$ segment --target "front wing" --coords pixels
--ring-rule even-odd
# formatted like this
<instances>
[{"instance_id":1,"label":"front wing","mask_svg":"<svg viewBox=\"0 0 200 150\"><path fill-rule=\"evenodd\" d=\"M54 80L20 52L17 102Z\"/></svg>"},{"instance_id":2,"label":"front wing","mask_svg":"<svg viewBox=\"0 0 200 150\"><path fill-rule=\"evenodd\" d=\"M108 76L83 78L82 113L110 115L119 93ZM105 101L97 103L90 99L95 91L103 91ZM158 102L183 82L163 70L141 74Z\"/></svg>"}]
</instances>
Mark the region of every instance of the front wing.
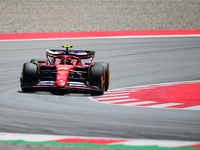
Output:
<instances>
[{"instance_id":1,"label":"front wing","mask_svg":"<svg viewBox=\"0 0 200 150\"><path fill-rule=\"evenodd\" d=\"M85 92L96 91L100 91L99 87L95 86L92 86L87 83L77 82L67 82L67 85L63 87L60 87L56 86L55 81L40 81L40 82L36 84L26 85L21 85L22 88L33 89L37 91L50 91L57 90L71 92Z\"/></svg>"}]
</instances>

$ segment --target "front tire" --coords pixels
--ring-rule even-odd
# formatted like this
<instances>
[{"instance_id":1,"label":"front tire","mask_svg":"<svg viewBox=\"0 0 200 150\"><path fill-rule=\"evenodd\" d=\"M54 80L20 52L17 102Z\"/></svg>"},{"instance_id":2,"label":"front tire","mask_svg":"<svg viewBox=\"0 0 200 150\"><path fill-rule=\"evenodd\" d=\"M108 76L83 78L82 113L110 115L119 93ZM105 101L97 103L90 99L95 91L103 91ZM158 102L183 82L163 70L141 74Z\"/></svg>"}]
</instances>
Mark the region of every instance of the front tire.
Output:
<instances>
[{"instance_id":1,"label":"front tire","mask_svg":"<svg viewBox=\"0 0 200 150\"><path fill-rule=\"evenodd\" d=\"M25 86L29 85L34 84L38 81L38 65L31 63L25 63L23 66L22 72L21 87L22 91L25 92L33 92L34 90L27 87Z\"/></svg>"},{"instance_id":2,"label":"front tire","mask_svg":"<svg viewBox=\"0 0 200 150\"><path fill-rule=\"evenodd\" d=\"M104 77L105 79L105 69L102 67L104 66L94 65L90 67L90 85L95 86L97 86L99 89L99 91L93 91L92 90L91 95L103 95L105 90Z\"/></svg>"},{"instance_id":3,"label":"front tire","mask_svg":"<svg viewBox=\"0 0 200 150\"><path fill-rule=\"evenodd\" d=\"M109 64L105 62L94 62L94 65L100 65L104 67L105 71L105 91L107 91L109 87L109 77L110 75Z\"/></svg>"}]
</instances>

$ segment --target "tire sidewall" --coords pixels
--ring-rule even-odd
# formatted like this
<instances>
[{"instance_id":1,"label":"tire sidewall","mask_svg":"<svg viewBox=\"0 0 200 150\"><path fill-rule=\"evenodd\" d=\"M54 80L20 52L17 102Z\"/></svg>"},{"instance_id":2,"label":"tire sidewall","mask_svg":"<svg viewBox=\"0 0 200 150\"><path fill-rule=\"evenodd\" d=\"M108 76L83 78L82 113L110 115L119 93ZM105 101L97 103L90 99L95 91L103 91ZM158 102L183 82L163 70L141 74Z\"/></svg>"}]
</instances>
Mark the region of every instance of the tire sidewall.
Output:
<instances>
[{"instance_id":1,"label":"tire sidewall","mask_svg":"<svg viewBox=\"0 0 200 150\"><path fill-rule=\"evenodd\" d=\"M22 78L23 83L27 84L36 83L38 80L39 73L38 70L39 69L37 64L30 63L26 63L23 65Z\"/></svg>"},{"instance_id":2,"label":"tire sidewall","mask_svg":"<svg viewBox=\"0 0 200 150\"><path fill-rule=\"evenodd\" d=\"M105 79L105 70L103 66L99 65L93 65L89 67L89 79L90 85L95 86L97 86L99 89L99 91L94 91L93 90L92 95L103 95L105 90L105 84L104 79L105 81L104 77Z\"/></svg>"},{"instance_id":3,"label":"tire sidewall","mask_svg":"<svg viewBox=\"0 0 200 150\"><path fill-rule=\"evenodd\" d=\"M109 87L109 77L110 75L109 64L105 62L94 62L94 65L99 65L104 67L105 71L105 82L104 80L105 84L105 91L107 91Z\"/></svg>"}]
</instances>

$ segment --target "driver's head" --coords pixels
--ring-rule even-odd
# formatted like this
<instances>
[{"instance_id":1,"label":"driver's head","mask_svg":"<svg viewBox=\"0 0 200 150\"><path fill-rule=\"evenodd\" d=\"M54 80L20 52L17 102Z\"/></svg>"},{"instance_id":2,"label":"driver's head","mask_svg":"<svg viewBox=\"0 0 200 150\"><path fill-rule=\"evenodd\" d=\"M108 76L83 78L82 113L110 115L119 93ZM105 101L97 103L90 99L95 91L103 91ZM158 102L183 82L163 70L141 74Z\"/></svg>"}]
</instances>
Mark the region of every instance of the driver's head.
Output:
<instances>
[{"instance_id":1,"label":"driver's head","mask_svg":"<svg viewBox=\"0 0 200 150\"><path fill-rule=\"evenodd\" d=\"M61 58L61 64L64 64L64 58Z\"/></svg>"},{"instance_id":2,"label":"driver's head","mask_svg":"<svg viewBox=\"0 0 200 150\"><path fill-rule=\"evenodd\" d=\"M66 64L71 64L71 58L70 58L66 60Z\"/></svg>"}]
</instances>

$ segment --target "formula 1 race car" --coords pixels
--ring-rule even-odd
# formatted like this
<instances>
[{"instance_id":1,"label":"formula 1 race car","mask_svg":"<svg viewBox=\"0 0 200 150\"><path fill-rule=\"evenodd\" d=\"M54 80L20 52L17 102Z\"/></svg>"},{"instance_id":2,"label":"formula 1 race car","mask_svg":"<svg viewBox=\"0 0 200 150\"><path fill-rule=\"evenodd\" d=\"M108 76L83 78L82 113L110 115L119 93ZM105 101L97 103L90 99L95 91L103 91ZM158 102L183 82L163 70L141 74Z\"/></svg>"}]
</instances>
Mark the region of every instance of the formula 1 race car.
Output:
<instances>
[{"instance_id":1,"label":"formula 1 race car","mask_svg":"<svg viewBox=\"0 0 200 150\"><path fill-rule=\"evenodd\" d=\"M106 92L109 87L109 64L105 62L92 62L95 55L95 51L71 50L68 49L73 47L65 44L63 47L67 49L63 50L46 50L46 54L47 60L43 60L33 59L28 63L24 63L22 70L22 77L20 78L21 84L21 88L23 92L47 91L53 92L54 91L62 91L68 93L72 92L89 93L92 95L103 95L105 90ZM91 58L91 62L85 62L85 64L82 64L81 59L88 59Z\"/></svg>"}]
</instances>

